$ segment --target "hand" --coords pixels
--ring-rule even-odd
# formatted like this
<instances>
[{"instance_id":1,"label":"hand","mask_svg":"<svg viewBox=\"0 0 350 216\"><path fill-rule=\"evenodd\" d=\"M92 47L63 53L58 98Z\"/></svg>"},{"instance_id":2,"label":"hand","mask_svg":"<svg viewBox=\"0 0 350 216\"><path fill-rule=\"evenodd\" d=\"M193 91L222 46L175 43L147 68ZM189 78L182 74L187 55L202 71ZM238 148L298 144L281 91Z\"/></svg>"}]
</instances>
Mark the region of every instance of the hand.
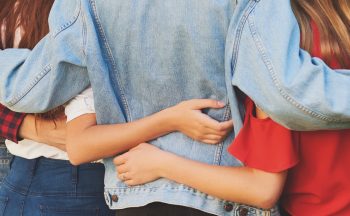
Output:
<instances>
[{"instance_id":1,"label":"hand","mask_svg":"<svg viewBox=\"0 0 350 216\"><path fill-rule=\"evenodd\" d=\"M219 109L225 107L225 104L221 102L209 99L194 99L192 100L184 101L163 111L169 112L169 115L173 117L170 121L173 122L175 129L185 134L191 138L195 140L209 144L217 144L221 142L233 128L233 121L231 120L223 122L219 122L213 119L207 115L202 113L201 110L206 108L210 108Z\"/></svg>"},{"instance_id":2,"label":"hand","mask_svg":"<svg viewBox=\"0 0 350 216\"><path fill-rule=\"evenodd\" d=\"M164 165L164 161L167 161L167 157L171 155L170 153L163 151L156 147L152 145L146 143L142 143L129 151L119 156L115 157L113 161L116 167L118 174L118 178L122 180L126 184L130 186L138 185L147 183L155 180L161 177L161 170Z\"/></svg>"}]
</instances>

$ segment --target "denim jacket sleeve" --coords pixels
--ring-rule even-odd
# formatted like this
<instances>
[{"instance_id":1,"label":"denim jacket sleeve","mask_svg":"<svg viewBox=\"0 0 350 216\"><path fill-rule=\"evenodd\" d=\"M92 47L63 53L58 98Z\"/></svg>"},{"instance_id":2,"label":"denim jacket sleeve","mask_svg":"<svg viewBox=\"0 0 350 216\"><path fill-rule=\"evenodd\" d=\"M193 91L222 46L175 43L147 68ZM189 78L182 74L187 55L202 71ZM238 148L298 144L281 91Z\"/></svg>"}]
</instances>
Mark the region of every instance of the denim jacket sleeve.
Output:
<instances>
[{"instance_id":1,"label":"denim jacket sleeve","mask_svg":"<svg viewBox=\"0 0 350 216\"><path fill-rule=\"evenodd\" d=\"M85 38L84 21L81 9L81 2L78 0L61 0L55 2L51 11L49 19L50 31L48 35L40 41L32 51L25 49L7 49L0 52L0 102L13 110L30 113L33 112L43 112L64 103L83 90L89 83L85 65L85 59L84 48Z\"/></svg>"},{"instance_id":2,"label":"denim jacket sleeve","mask_svg":"<svg viewBox=\"0 0 350 216\"><path fill-rule=\"evenodd\" d=\"M300 31L289 0L278 1L274 0L242 0L239 7L234 16L230 26L231 32L228 42L231 68L231 78L232 84L240 89L255 101L257 105L270 115L277 122L289 128L297 130L307 130L330 129L350 128L350 70L332 70L320 59L311 57L308 53L300 49Z\"/></svg>"}]
</instances>

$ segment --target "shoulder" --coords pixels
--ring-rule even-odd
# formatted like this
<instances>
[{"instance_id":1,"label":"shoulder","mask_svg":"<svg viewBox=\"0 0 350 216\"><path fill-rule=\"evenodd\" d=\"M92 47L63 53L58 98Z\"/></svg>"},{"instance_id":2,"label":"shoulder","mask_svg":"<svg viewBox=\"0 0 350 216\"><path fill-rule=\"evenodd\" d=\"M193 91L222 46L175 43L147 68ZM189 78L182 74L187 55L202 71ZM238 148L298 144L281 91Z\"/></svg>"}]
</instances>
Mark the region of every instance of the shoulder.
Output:
<instances>
[{"instance_id":1,"label":"shoulder","mask_svg":"<svg viewBox=\"0 0 350 216\"><path fill-rule=\"evenodd\" d=\"M82 0L60 0L55 2L50 12L49 19L50 33L52 36L56 36L58 34L62 31L68 28L75 23L81 14L82 4Z\"/></svg>"}]
</instances>

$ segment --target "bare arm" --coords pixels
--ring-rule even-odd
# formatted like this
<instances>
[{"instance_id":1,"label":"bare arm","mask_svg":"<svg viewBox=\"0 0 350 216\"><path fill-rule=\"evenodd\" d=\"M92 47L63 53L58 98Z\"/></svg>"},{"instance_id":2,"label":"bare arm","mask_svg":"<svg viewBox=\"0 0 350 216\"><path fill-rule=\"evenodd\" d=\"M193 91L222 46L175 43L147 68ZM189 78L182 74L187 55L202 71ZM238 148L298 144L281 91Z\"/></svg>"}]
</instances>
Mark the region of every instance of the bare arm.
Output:
<instances>
[{"instance_id":1,"label":"bare arm","mask_svg":"<svg viewBox=\"0 0 350 216\"><path fill-rule=\"evenodd\" d=\"M183 102L173 107L161 111L152 115L136 121L122 124L104 125L96 125L96 118L94 114L86 114L68 122L67 137L67 150L71 163L75 165L100 159L113 156L117 154L128 150L143 142L148 141L174 131L180 131L192 138L210 144L215 144L221 141L232 128L232 121L218 122L199 111L204 108L221 108L225 105L212 100L198 100L192 100Z\"/></svg>"},{"instance_id":2,"label":"bare arm","mask_svg":"<svg viewBox=\"0 0 350 216\"><path fill-rule=\"evenodd\" d=\"M54 121L52 120L48 120L37 118L33 115L29 114L25 116L23 121L19 129L19 135L21 138L28 139L32 140L58 148L65 151L66 147L66 122L65 117L63 117Z\"/></svg>"},{"instance_id":3,"label":"bare arm","mask_svg":"<svg viewBox=\"0 0 350 216\"><path fill-rule=\"evenodd\" d=\"M210 165L183 158L168 152L163 151L149 144L141 144L128 152L114 159L120 179L124 180L127 185L137 185L146 183L162 177L184 184L216 197L223 199L246 204L263 208L270 208L274 206L280 195L286 178L286 172L276 173L270 173L247 167L227 167Z\"/></svg>"}]
</instances>

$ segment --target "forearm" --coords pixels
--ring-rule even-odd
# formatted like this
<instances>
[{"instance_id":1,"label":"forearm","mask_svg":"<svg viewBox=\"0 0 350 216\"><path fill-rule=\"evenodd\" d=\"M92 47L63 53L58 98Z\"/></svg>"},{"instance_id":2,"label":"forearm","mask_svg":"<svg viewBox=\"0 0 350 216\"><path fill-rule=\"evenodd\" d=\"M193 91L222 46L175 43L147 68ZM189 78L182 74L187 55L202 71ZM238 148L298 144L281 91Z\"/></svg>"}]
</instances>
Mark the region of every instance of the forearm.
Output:
<instances>
[{"instance_id":1,"label":"forearm","mask_svg":"<svg viewBox=\"0 0 350 216\"><path fill-rule=\"evenodd\" d=\"M235 202L242 203L263 208L270 208L274 206L281 193L285 178L285 173L268 173L246 167L229 167L215 166L197 162L173 155L169 154L162 165L161 173L162 177L167 178L194 188L205 193L227 200Z\"/></svg>"},{"instance_id":2,"label":"forearm","mask_svg":"<svg viewBox=\"0 0 350 216\"><path fill-rule=\"evenodd\" d=\"M65 151L66 133L65 129L66 127L65 118L53 120L47 120L36 117L31 114L27 114L24 119L19 129L19 136L24 139L34 140L34 141L49 145L60 149Z\"/></svg>"},{"instance_id":3,"label":"forearm","mask_svg":"<svg viewBox=\"0 0 350 216\"><path fill-rule=\"evenodd\" d=\"M42 141L42 139L39 139L35 125L35 119L34 115L27 114L24 119L19 129L19 131L18 133L21 138L26 139L37 141Z\"/></svg>"},{"instance_id":4,"label":"forearm","mask_svg":"<svg viewBox=\"0 0 350 216\"><path fill-rule=\"evenodd\" d=\"M133 122L109 125L96 125L94 122L86 123L91 125L80 131L72 130L72 128L76 128L73 121L68 123L68 137L67 150L70 160L74 164L79 164L96 160L103 158L114 156L119 153L126 151L145 141L151 140L166 134L174 130L168 115L162 111L155 114Z\"/></svg>"}]
</instances>

